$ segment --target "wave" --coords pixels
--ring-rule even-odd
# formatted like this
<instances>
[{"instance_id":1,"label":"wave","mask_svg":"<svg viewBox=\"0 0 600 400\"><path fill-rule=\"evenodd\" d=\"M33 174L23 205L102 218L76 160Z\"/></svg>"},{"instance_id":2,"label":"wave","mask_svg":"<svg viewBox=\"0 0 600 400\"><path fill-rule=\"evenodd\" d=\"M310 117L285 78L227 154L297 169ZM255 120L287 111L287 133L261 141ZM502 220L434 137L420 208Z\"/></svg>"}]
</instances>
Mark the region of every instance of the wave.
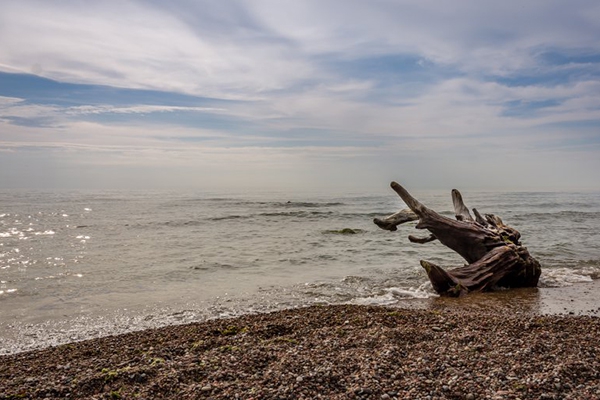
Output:
<instances>
[{"instance_id":1,"label":"wave","mask_svg":"<svg viewBox=\"0 0 600 400\"><path fill-rule=\"evenodd\" d=\"M141 229L167 226L168 227L187 227L200 226L204 225L208 222L239 221L277 217L278 218L300 218L309 219L329 217L336 214L331 211L310 211L298 210L296 211L278 211L257 213L224 215L204 218L187 220L179 220L157 221L141 222L123 225Z\"/></svg>"},{"instance_id":2,"label":"wave","mask_svg":"<svg viewBox=\"0 0 600 400\"><path fill-rule=\"evenodd\" d=\"M540 287L559 287L570 286L577 283L587 282L591 282L594 280L600 279L600 260L589 260L587 261L581 261L570 267L544 267L543 266L539 284Z\"/></svg>"},{"instance_id":3,"label":"wave","mask_svg":"<svg viewBox=\"0 0 600 400\"><path fill-rule=\"evenodd\" d=\"M213 221L235 220L244 219L250 219L264 217L281 217L310 218L328 216L335 214L330 211L305 211L301 210L299 211L280 211L257 213L245 215L229 215L217 217L211 217L206 220Z\"/></svg>"},{"instance_id":4,"label":"wave","mask_svg":"<svg viewBox=\"0 0 600 400\"><path fill-rule=\"evenodd\" d=\"M290 211L288 212L272 212L260 213L256 216L283 216L285 217L290 216L297 217L310 216L314 216L331 215L335 212L327 211Z\"/></svg>"},{"instance_id":5,"label":"wave","mask_svg":"<svg viewBox=\"0 0 600 400\"><path fill-rule=\"evenodd\" d=\"M510 218L517 219L529 220L536 219L557 219L561 218L578 219L600 219L600 211L559 211L555 212L545 212L547 213L535 212L530 213L516 214Z\"/></svg>"},{"instance_id":6,"label":"wave","mask_svg":"<svg viewBox=\"0 0 600 400\"><path fill-rule=\"evenodd\" d=\"M347 303L362 305L392 305L397 303L400 301L410 299L426 299L434 297L440 297L433 290L430 283L428 281L417 287L410 287L406 288L402 287L391 287L383 289L384 292L373 295L354 298Z\"/></svg>"},{"instance_id":7,"label":"wave","mask_svg":"<svg viewBox=\"0 0 600 400\"><path fill-rule=\"evenodd\" d=\"M202 204L211 203L217 203L226 204L230 206L235 205L243 206L256 205L265 207L301 207L308 208L331 207L342 206L346 203L335 201L325 201L321 202L317 201L259 201L235 198L219 197L215 197L211 198L205 198L183 199L171 202L171 205L176 206L179 204L193 204L198 203Z\"/></svg>"},{"instance_id":8,"label":"wave","mask_svg":"<svg viewBox=\"0 0 600 400\"><path fill-rule=\"evenodd\" d=\"M261 204L282 207L300 207L309 208L330 207L343 206L345 203L337 202L296 202L289 201L285 202L263 203Z\"/></svg>"},{"instance_id":9,"label":"wave","mask_svg":"<svg viewBox=\"0 0 600 400\"><path fill-rule=\"evenodd\" d=\"M249 219L253 217L252 215L226 215L228 216L216 217L212 217L207 219L207 220L212 221L221 221L234 220L238 220Z\"/></svg>"},{"instance_id":10,"label":"wave","mask_svg":"<svg viewBox=\"0 0 600 400\"><path fill-rule=\"evenodd\" d=\"M202 271L225 270L235 270L240 268L241 267L237 266L231 264L215 262L211 262L213 263L203 263L195 265L189 267L189 269L193 270Z\"/></svg>"}]
</instances>

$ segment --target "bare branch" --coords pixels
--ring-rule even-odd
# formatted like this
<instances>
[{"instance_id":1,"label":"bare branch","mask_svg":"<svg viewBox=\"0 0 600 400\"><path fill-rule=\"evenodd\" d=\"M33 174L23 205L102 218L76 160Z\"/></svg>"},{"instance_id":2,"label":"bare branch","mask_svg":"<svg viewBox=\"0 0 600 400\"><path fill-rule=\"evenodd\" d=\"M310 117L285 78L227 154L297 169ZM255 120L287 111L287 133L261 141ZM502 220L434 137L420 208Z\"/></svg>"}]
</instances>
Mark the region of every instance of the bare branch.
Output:
<instances>
[{"instance_id":1,"label":"bare branch","mask_svg":"<svg viewBox=\"0 0 600 400\"><path fill-rule=\"evenodd\" d=\"M404 209L386 217L382 219L376 218L373 220L376 225L383 229L392 231L396 231L398 225L408 222L418 220L418 217L415 213L408 209Z\"/></svg>"},{"instance_id":2,"label":"bare branch","mask_svg":"<svg viewBox=\"0 0 600 400\"><path fill-rule=\"evenodd\" d=\"M409 241L413 243L417 243L422 244L437 240L437 236L436 238L435 235L432 234L427 237L416 237L412 235L409 235L408 237Z\"/></svg>"}]
</instances>

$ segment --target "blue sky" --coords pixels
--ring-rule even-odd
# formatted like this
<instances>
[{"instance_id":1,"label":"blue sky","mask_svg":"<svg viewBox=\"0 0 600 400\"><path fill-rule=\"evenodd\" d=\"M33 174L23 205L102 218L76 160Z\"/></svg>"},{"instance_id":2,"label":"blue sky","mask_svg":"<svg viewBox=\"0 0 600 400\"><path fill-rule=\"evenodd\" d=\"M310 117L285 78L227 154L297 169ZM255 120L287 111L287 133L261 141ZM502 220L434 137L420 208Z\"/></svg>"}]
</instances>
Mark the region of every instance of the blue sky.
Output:
<instances>
[{"instance_id":1,"label":"blue sky","mask_svg":"<svg viewBox=\"0 0 600 400\"><path fill-rule=\"evenodd\" d=\"M385 192L391 179L421 189L546 190L600 190L600 12L600 1L557 2L544 0L491 2L458 0L454 1L257 0L249 1L103 1L99 2L7 0L0 3L0 186L6 188L263 190Z\"/></svg>"}]
</instances>

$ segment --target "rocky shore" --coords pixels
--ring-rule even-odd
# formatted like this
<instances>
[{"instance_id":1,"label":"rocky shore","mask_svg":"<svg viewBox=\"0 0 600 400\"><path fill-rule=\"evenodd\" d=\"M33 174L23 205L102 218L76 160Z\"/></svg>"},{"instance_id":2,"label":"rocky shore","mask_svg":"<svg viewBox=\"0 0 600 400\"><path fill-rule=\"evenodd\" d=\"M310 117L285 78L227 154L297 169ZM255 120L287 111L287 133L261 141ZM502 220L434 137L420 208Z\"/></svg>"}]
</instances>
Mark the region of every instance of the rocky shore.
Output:
<instances>
[{"instance_id":1,"label":"rocky shore","mask_svg":"<svg viewBox=\"0 0 600 400\"><path fill-rule=\"evenodd\" d=\"M510 314L483 311L411 310L396 308L340 305L336 306L318 306L148 330L0 357L0 399L30 398L123 399L316 399L600 399L600 318L590 316L549 316Z\"/></svg>"}]
</instances>

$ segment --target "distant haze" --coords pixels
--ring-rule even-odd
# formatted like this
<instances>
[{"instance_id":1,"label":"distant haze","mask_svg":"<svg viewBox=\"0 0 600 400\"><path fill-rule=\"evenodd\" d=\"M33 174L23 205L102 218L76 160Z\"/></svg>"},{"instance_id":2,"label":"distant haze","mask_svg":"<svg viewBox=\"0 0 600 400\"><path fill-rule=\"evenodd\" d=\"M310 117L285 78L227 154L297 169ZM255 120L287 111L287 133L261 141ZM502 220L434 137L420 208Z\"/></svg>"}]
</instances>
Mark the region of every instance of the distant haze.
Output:
<instances>
[{"instance_id":1,"label":"distant haze","mask_svg":"<svg viewBox=\"0 0 600 400\"><path fill-rule=\"evenodd\" d=\"M454 1L257 0L251 1L51 1L9 0L0 2L0 188L67 189L148 189L338 191L385 191L391 179L417 189L552 190L600 190L600 1L551 2L544 0L488 2L460 0Z\"/></svg>"}]
</instances>

